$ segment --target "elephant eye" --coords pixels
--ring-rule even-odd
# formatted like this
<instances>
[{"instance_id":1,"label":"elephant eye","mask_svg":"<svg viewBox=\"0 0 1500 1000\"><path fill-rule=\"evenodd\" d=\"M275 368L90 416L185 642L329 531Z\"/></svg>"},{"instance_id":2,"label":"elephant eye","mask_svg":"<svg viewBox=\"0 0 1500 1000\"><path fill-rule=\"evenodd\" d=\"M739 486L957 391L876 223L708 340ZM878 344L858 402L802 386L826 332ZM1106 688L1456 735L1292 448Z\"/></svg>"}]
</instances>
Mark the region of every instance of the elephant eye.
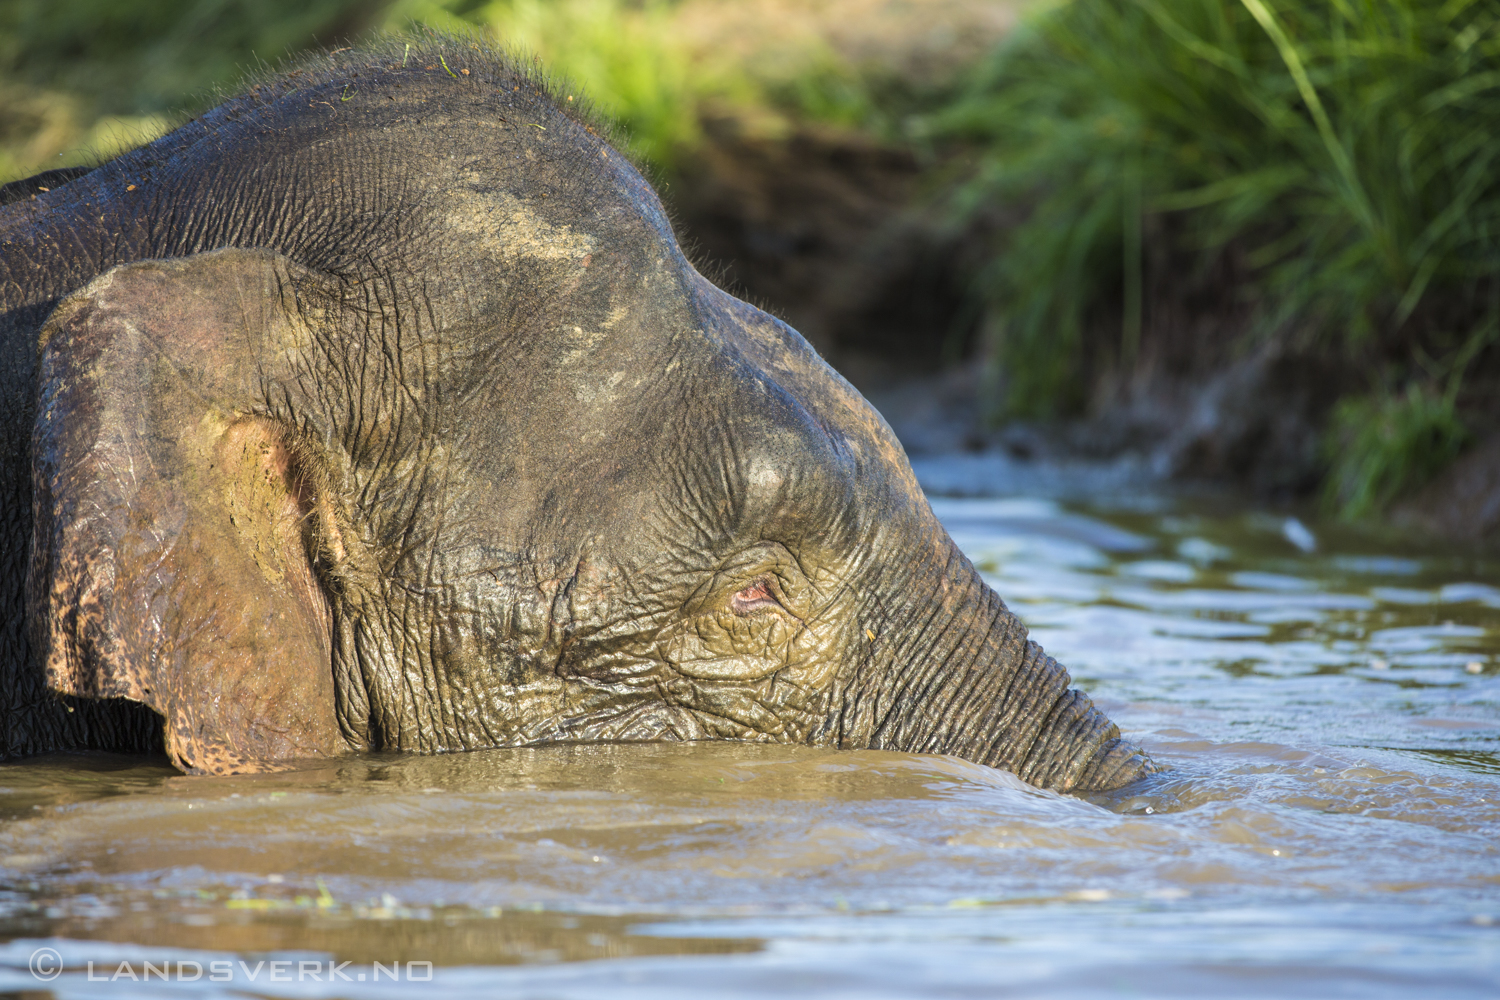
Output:
<instances>
[{"instance_id":1,"label":"elephant eye","mask_svg":"<svg viewBox=\"0 0 1500 1000\"><path fill-rule=\"evenodd\" d=\"M780 607L780 603L774 595L768 580L762 579L734 594L730 601L731 608L736 615L747 616L763 610Z\"/></svg>"}]
</instances>

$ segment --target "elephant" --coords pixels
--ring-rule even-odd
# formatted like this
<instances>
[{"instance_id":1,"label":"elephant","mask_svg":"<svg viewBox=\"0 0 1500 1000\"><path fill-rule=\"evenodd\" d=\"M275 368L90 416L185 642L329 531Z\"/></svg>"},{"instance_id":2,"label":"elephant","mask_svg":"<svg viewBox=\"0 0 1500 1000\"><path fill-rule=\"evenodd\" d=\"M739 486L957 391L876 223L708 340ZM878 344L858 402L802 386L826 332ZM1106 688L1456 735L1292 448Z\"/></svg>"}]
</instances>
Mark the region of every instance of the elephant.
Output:
<instances>
[{"instance_id":1,"label":"elephant","mask_svg":"<svg viewBox=\"0 0 1500 1000\"><path fill-rule=\"evenodd\" d=\"M0 417L1 757L70 749L163 752L184 773L226 774L280 769L369 749L439 753L557 741L742 740L953 754L1065 793L1116 789L1158 770L1040 648L936 520L890 427L789 325L717 288L689 263L655 192L593 114L527 64L473 39L426 36L326 53L257 83L159 139L87 170L53 171L0 189Z\"/></svg>"}]
</instances>

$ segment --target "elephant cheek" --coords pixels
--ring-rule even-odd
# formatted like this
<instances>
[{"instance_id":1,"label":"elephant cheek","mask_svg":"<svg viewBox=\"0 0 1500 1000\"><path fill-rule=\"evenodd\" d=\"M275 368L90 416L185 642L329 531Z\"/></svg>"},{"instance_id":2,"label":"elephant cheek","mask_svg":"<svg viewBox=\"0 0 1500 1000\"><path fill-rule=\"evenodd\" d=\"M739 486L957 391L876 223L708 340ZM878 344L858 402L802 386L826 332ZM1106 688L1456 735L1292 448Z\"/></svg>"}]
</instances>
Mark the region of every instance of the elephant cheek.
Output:
<instances>
[{"instance_id":1,"label":"elephant cheek","mask_svg":"<svg viewBox=\"0 0 1500 1000\"><path fill-rule=\"evenodd\" d=\"M830 642L816 629L773 613L744 618L725 613L703 619L659 644L659 655L671 675L661 688L673 701L690 706L705 718L705 724L721 737L798 742L805 740L826 717L841 664L836 656L827 655Z\"/></svg>"},{"instance_id":2,"label":"elephant cheek","mask_svg":"<svg viewBox=\"0 0 1500 1000\"><path fill-rule=\"evenodd\" d=\"M757 682L783 671L807 675L807 680L826 667L807 655L815 646L815 637L807 626L773 612L743 617L727 612L721 612L694 619L658 644L658 657L675 674L695 680Z\"/></svg>"}]
</instances>

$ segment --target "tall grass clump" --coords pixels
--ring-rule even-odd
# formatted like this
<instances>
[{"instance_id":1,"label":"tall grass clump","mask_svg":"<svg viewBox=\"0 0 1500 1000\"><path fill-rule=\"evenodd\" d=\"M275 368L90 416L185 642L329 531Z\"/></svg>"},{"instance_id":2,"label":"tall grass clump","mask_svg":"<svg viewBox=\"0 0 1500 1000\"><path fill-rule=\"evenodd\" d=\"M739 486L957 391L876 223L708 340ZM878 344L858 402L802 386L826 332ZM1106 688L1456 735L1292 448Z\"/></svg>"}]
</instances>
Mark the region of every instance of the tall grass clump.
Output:
<instances>
[{"instance_id":1,"label":"tall grass clump","mask_svg":"<svg viewBox=\"0 0 1500 1000\"><path fill-rule=\"evenodd\" d=\"M1500 0L1073 0L1044 8L977 73L965 95L933 120L937 134L966 139L979 149L977 171L957 197L965 212L996 203L1024 207L1024 220L1007 231L985 275L988 322L1006 378L1005 411L1046 415L1082 405L1085 376L1103 366L1129 370L1153 333L1153 289L1205 282L1209 263L1232 248L1245 276L1235 295L1252 307L1254 320L1240 337L1285 337L1301 348L1333 353L1362 374L1369 395L1344 407L1332 433L1347 435L1355 411L1406 407L1450 444L1464 412L1462 373L1496 335L1500 225ZM1390 433L1333 452L1330 498L1349 515L1373 509L1433 472L1414 452L1430 450L1431 434ZM1411 402L1446 398L1445 417Z\"/></svg>"},{"instance_id":2,"label":"tall grass clump","mask_svg":"<svg viewBox=\"0 0 1500 1000\"><path fill-rule=\"evenodd\" d=\"M1432 477L1457 456L1469 434L1456 414L1451 393L1438 394L1422 383L1412 382L1401 395L1382 393L1344 398L1335 406L1328 439L1332 469L1326 495L1347 518L1357 518L1378 513L1405 490Z\"/></svg>"}]
</instances>

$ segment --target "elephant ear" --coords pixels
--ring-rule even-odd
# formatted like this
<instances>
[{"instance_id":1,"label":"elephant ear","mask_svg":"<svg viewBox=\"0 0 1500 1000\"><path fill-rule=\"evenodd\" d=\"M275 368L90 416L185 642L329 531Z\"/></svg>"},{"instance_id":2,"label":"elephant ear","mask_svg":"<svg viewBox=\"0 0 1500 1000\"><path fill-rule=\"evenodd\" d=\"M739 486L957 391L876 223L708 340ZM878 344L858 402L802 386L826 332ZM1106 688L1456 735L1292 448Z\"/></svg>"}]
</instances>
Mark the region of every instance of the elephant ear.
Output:
<instances>
[{"instance_id":1,"label":"elephant ear","mask_svg":"<svg viewBox=\"0 0 1500 1000\"><path fill-rule=\"evenodd\" d=\"M164 718L166 750L189 773L229 773L274 769L285 759L328 756L346 749L335 713L329 607L313 568L321 531L329 530L316 469L285 421L270 415L268 401L293 399L302 350L311 338L298 298L317 284L311 273L270 252L227 250L176 260L118 266L61 304L41 332L33 440L34 530L27 584L33 646L44 665L49 688L90 698L125 697L148 705Z\"/></svg>"}]
</instances>

